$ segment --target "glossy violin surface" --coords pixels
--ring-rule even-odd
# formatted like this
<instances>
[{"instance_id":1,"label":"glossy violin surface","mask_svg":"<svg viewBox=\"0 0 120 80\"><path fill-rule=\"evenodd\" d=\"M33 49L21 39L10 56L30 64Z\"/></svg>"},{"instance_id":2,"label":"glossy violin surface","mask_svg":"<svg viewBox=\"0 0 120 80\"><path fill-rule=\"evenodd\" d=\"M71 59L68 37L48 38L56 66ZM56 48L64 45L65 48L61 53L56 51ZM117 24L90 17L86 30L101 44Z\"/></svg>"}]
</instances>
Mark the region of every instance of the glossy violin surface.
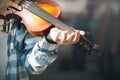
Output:
<instances>
[{"instance_id":1,"label":"glossy violin surface","mask_svg":"<svg viewBox=\"0 0 120 80\"><path fill-rule=\"evenodd\" d=\"M24 24L28 27L27 28L31 34L38 36L43 35L45 34L43 33L47 33L45 31L50 28L50 27L52 24L45 20L40 17L39 17L36 15L32 13L27 10L25 10L25 13L22 13L21 16L23 16L24 20L23 18L23 23L26 23ZM59 5L58 5L54 2L52 2L48 0L48 1L35 2L35 4L38 4L36 5L40 7L53 16L57 18L58 16L59 18L60 13L60 9ZM41 35L40 33L41 31Z\"/></svg>"},{"instance_id":2,"label":"glossy violin surface","mask_svg":"<svg viewBox=\"0 0 120 80\"><path fill-rule=\"evenodd\" d=\"M32 13L24 8L23 7L22 5L16 4L18 3L11 0L5 0L0 8L1 10L0 9L0 14L6 15L7 14L11 14L9 13L15 14L21 17L22 19L22 21L21 22L25 25L27 29L32 35L37 36L41 36L45 34L49 29L52 24ZM38 6L40 7L53 16L57 18L58 16L59 18L60 12L60 8L58 4L50 0L34 0L34 3ZM11 8L8 12L7 10L8 6L10 8L11 6ZM15 9L22 9L19 11L15 11ZM24 0L17 0L19 1L23 1L23 5L24 4Z\"/></svg>"}]
</instances>

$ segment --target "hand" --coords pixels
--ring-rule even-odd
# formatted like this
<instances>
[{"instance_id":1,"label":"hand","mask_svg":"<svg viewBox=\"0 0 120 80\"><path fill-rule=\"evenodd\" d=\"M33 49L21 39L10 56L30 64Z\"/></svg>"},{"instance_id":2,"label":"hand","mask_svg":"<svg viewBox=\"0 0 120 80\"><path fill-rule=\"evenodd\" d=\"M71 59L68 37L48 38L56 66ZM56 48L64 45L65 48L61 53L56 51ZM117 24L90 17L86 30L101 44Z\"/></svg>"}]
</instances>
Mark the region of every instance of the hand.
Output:
<instances>
[{"instance_id":1,"label":"hand","mask_svg":"<svg viewBox=\"0 0 120 80\"><path fill-rule=\"evenodd\" d=\"M73 44L78 42L80 38L80 34L83 35L85 35L85 32L83 31L76 30L75 32L71 33L70 33L67 31L63 31L57 28L52 28L50 31L50 36L53 41L61 45Z\"/></svg>"}]
</instances>

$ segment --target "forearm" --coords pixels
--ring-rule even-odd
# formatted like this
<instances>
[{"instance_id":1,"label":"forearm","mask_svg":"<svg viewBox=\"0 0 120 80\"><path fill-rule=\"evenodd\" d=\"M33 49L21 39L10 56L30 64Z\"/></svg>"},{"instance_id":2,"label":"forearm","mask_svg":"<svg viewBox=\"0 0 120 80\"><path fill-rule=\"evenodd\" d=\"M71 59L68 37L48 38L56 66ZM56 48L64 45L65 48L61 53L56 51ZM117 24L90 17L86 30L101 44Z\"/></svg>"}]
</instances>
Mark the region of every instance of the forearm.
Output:
<instances>
[{"instance_id":1,"label":"forearm","mask_svg":"<svg viewBox=\"0 0 120 80\"><path fill-rule=\"evenodd\" d=\"M44 38L38 42L36 42L33 48L26 56L26 60L24 61L25 63L25 65L31 73L36 74L38 74L44 71L49 64L50 64L56 59L57 55L57 51L58 45L57 44L53 44L49 43L44 39L46 38Z\"/></svg>"}]
</instances>

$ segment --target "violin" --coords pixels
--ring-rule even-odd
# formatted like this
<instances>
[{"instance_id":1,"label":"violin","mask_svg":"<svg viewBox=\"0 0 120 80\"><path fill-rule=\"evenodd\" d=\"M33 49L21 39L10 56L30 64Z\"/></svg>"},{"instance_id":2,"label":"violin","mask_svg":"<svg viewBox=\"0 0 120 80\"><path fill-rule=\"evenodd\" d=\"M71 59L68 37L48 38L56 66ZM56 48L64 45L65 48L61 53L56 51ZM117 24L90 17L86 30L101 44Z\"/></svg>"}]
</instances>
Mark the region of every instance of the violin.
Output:
<instances>
[{"instance_id":1,"label":"violin","mask_svg":"<svg viewBox=\"0 0 120 80\"><path fill-rule=\"evenodd\" d=\"M8 4L6 5L8 10L12 10L13 14L15 14L21 17L22 19L22 21L20 22L24 23L28 31L31 34L35 36L40 36L45 34L48 29L50 29L51 25L55 25L58 28L62 30L66 30L70 33L75 32L75 29L72 27L64 23L58 19L59 16L61 11L60 6L56 3L50 0L41 0L36 2L36 1L34 2L30 0L7 0L7 3L9 3L11 2L11 4L9 4L9 7ZM101 53L101 49L100 51L99 45L96 44L89 41L86 37L81 35L80 41L78 43L88 50L90 54L96 55L100 55ZM49 33L47 37L49 40L50 38Z\"/></svg>"},{"instance_id":2,"label":"violin","mask_svg":"<svg viewBox=\"0 0 120 80\"><path fill-rule=\"evenodd\" d=\"M1 11L4 15L12 13L13 14L15 14L21 17L22 19L22 21L21 21L26 27L29 33L35 36L41 36L47 33L47 32L50 28L52 24L51 24L45 20L40 17L39 17L25 9L26 8L23 8L22 4L24 0L16 0L20 2L15 2L12 0L4 0L6 1L2 9L1 10ZM48 0L47 1L45 0L40 0L39 2L35 2L36 6L37 5L53 16L57 18L58 16L59 18L60 12L60 8L58 4L52 1ZM5 8L7 9L4 9ZM10 10L7 10L8 9Z\"/></svg>"}]
</instances>

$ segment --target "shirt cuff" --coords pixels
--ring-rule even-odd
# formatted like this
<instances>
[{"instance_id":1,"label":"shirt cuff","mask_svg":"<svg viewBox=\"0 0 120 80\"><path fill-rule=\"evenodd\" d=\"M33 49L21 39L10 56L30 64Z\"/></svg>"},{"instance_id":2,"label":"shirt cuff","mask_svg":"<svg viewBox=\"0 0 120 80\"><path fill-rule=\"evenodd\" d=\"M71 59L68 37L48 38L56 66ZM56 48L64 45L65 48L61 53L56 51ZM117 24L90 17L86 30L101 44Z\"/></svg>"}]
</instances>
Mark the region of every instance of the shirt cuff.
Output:
<instances>
[{"instance_id":1,"label":"shirt cuff","mask_svg":"<svg viewBox=\"0 0 120 80\"><path fill-rule=\"evenodd\" d=\"M45 36L42 38L43 39L38 42L41 49L47 51L52 51L58 48L59 45L57 44L50 43L46 40Z\"/></svg>"}]
</instances>

